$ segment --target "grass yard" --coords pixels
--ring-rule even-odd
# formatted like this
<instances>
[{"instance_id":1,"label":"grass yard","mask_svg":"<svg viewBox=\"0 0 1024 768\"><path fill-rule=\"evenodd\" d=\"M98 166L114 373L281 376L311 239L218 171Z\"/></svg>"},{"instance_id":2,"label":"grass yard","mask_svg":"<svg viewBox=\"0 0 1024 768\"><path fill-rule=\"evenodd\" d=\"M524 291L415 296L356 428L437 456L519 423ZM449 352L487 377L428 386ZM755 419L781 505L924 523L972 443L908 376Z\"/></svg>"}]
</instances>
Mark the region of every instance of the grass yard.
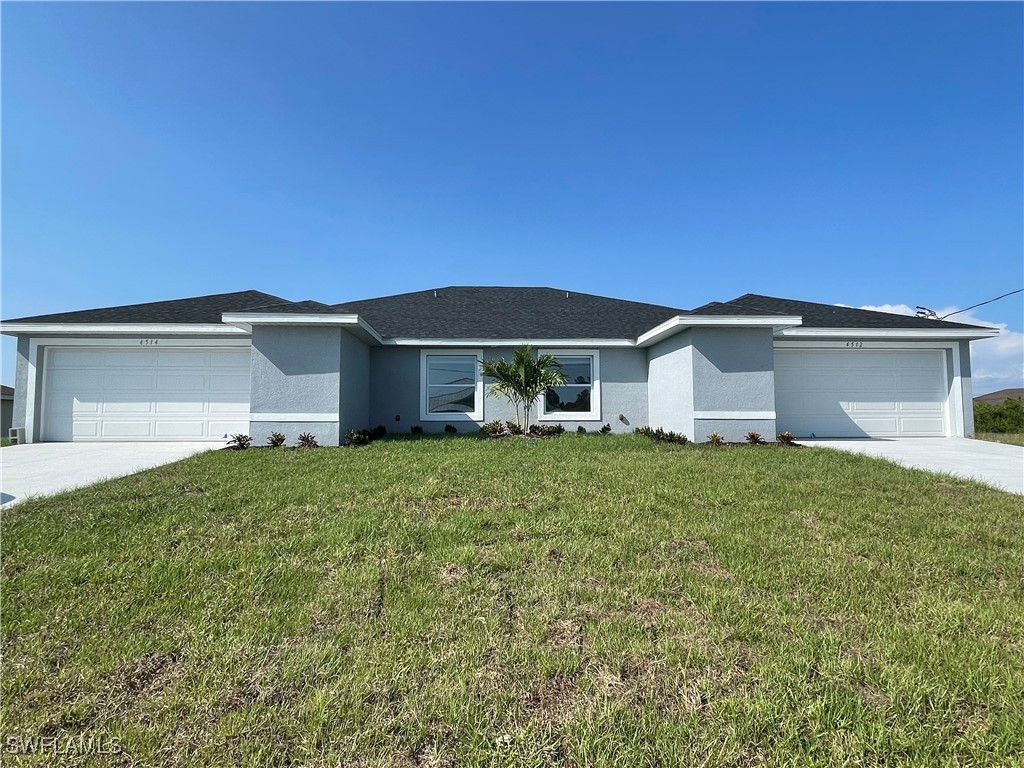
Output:
<instances>
[{"instance_id":1,"label":"grass yard","mask_svg":"<svg viewBox=\"0 0 1024 768\"><path fill-rule=\"evenodd\" d=\"M548 441L445 439L387 440L359 449L218 451L46 500L29 501L3 513L3 737L72 736L104 732L122 740L125 756L94 758L96 764L183 766L709 765L1010 766L1024 761L1024 500L980 485L825 449L669 446L634 437L565 437ZM4 765L52 765L54 756L5 756Z\"/></svg>"},{"instance_id":2,"label":"grass yard","mask_svg":"<svg viewBox=\"0 0 1024 768\"><path fill-rule=\"evenodd\" d=\"M1002 433L977 433L973 436L977 439L994 442L1019 446L1024 446L1024 434Z\"/></svg>"}]
</instances>

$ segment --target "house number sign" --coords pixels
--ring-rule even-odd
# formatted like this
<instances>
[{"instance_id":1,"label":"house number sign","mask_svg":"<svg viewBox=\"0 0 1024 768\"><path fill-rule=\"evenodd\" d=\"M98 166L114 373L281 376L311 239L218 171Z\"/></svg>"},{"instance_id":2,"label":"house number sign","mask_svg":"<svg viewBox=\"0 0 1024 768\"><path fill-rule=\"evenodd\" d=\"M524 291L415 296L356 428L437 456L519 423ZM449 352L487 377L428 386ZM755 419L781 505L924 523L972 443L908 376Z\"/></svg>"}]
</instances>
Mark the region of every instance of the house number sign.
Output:
<instances>
[{"instance_id":1,"label":"house number sign","mask_svg":"<svg viewBox=\"0 0 1024 768\"><path fill-rule=\"evenodd\" d=\"M846 347L851 348L863 348L863 342L857 341L846 341Z\"/></svg>"},{"instance_id":2,"label":"house number sign","mask_svg":"<svg viewBox=\"0 0 1024 768\"><path fill-rule=\"evenodd\" d=\"M142 339L138 342L140 346L153 346L158 345L159 341L158 339Z\"/></svg>"}]
</instances>

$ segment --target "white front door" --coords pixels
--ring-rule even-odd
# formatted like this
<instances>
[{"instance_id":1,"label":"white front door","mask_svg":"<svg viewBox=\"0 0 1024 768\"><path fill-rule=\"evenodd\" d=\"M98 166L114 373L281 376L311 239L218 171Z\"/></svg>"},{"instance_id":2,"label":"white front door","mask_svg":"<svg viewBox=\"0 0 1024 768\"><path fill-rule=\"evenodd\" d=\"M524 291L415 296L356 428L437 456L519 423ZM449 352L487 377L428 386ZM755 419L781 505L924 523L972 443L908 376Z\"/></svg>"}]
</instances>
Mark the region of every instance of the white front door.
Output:
<instances>
[{"instance_id":1,"label":"white front door","mask_svg":"<svg viewBox=\"0 0 1024 768\"><path fill-rule=\"evenodd\" d=\"M222 440L231 434L248 431L250 351L246 348L183 348L70 347L48 349L44 363L44 388L42 396L42 440L50 441L109 440L113 441Z\"/></svg>"},{"instance_id":2,"label":"white front door","mask_svg":"<svg viewBox=\"0 0 1024 768\"><path fill-rule=\"evenodd\" d=\"M778 431L789 431L799 437L868 437L945 436L950 434L949 393L944 350L938 349L917 350L777 348L775 352L775 382L777 425Z\"/></svg>"}]
</instances>

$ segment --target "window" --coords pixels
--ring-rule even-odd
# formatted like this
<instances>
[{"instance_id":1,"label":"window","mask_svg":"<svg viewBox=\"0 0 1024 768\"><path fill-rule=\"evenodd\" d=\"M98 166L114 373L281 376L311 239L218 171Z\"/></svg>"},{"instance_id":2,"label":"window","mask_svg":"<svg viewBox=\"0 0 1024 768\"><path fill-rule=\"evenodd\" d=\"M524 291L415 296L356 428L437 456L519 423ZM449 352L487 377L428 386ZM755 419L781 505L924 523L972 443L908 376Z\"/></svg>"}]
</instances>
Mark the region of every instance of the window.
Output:
<instances>
[{"instance_id":1,"label":"window","mask_svg":"<svg viewBox=\"0 0 1024 768\"><path fill-rule=\"evenodd\" d=\"M544 421L570 421L601 420L599 361L599 353L595 350L564 350L540 350L540 352L554 355L561 364L563 373L568 381L565 385L548 389L540 398L538 419Z\"/></svg>"},{"instance_id":2,"label":"window","mask_svg":"<svg viewBox=\"0 0 1024 768\"><path fill-rule=\"evenodd\" d=\"M434 351L422 350L421 355L421 378L420 395L422 420L451 421L481 421L483 417L483 384L479 369L482 353L478 350L443 350Z\"/></svg>"}]
</instances>

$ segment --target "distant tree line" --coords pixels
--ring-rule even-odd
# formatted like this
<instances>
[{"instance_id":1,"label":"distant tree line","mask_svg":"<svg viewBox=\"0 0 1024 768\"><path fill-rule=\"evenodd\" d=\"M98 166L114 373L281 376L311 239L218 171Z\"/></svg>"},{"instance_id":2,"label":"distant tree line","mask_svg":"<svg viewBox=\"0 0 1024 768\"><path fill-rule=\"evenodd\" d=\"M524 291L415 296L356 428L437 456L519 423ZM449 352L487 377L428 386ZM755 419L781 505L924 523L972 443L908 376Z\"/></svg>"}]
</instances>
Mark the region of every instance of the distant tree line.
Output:
<instances>
[{"instance_id":1,"label":"distant tree line","mask_svg":"<svg viewBox=\"0 0 1024 768\"><path fill-rule=\"evenodd\" d=\"M997 432L1011 434L1024 433L1024 404L1019 399L1007 399L999 404L991 404L977 401L974 405L975 432Z\"/></svg>"}]
</instances>

